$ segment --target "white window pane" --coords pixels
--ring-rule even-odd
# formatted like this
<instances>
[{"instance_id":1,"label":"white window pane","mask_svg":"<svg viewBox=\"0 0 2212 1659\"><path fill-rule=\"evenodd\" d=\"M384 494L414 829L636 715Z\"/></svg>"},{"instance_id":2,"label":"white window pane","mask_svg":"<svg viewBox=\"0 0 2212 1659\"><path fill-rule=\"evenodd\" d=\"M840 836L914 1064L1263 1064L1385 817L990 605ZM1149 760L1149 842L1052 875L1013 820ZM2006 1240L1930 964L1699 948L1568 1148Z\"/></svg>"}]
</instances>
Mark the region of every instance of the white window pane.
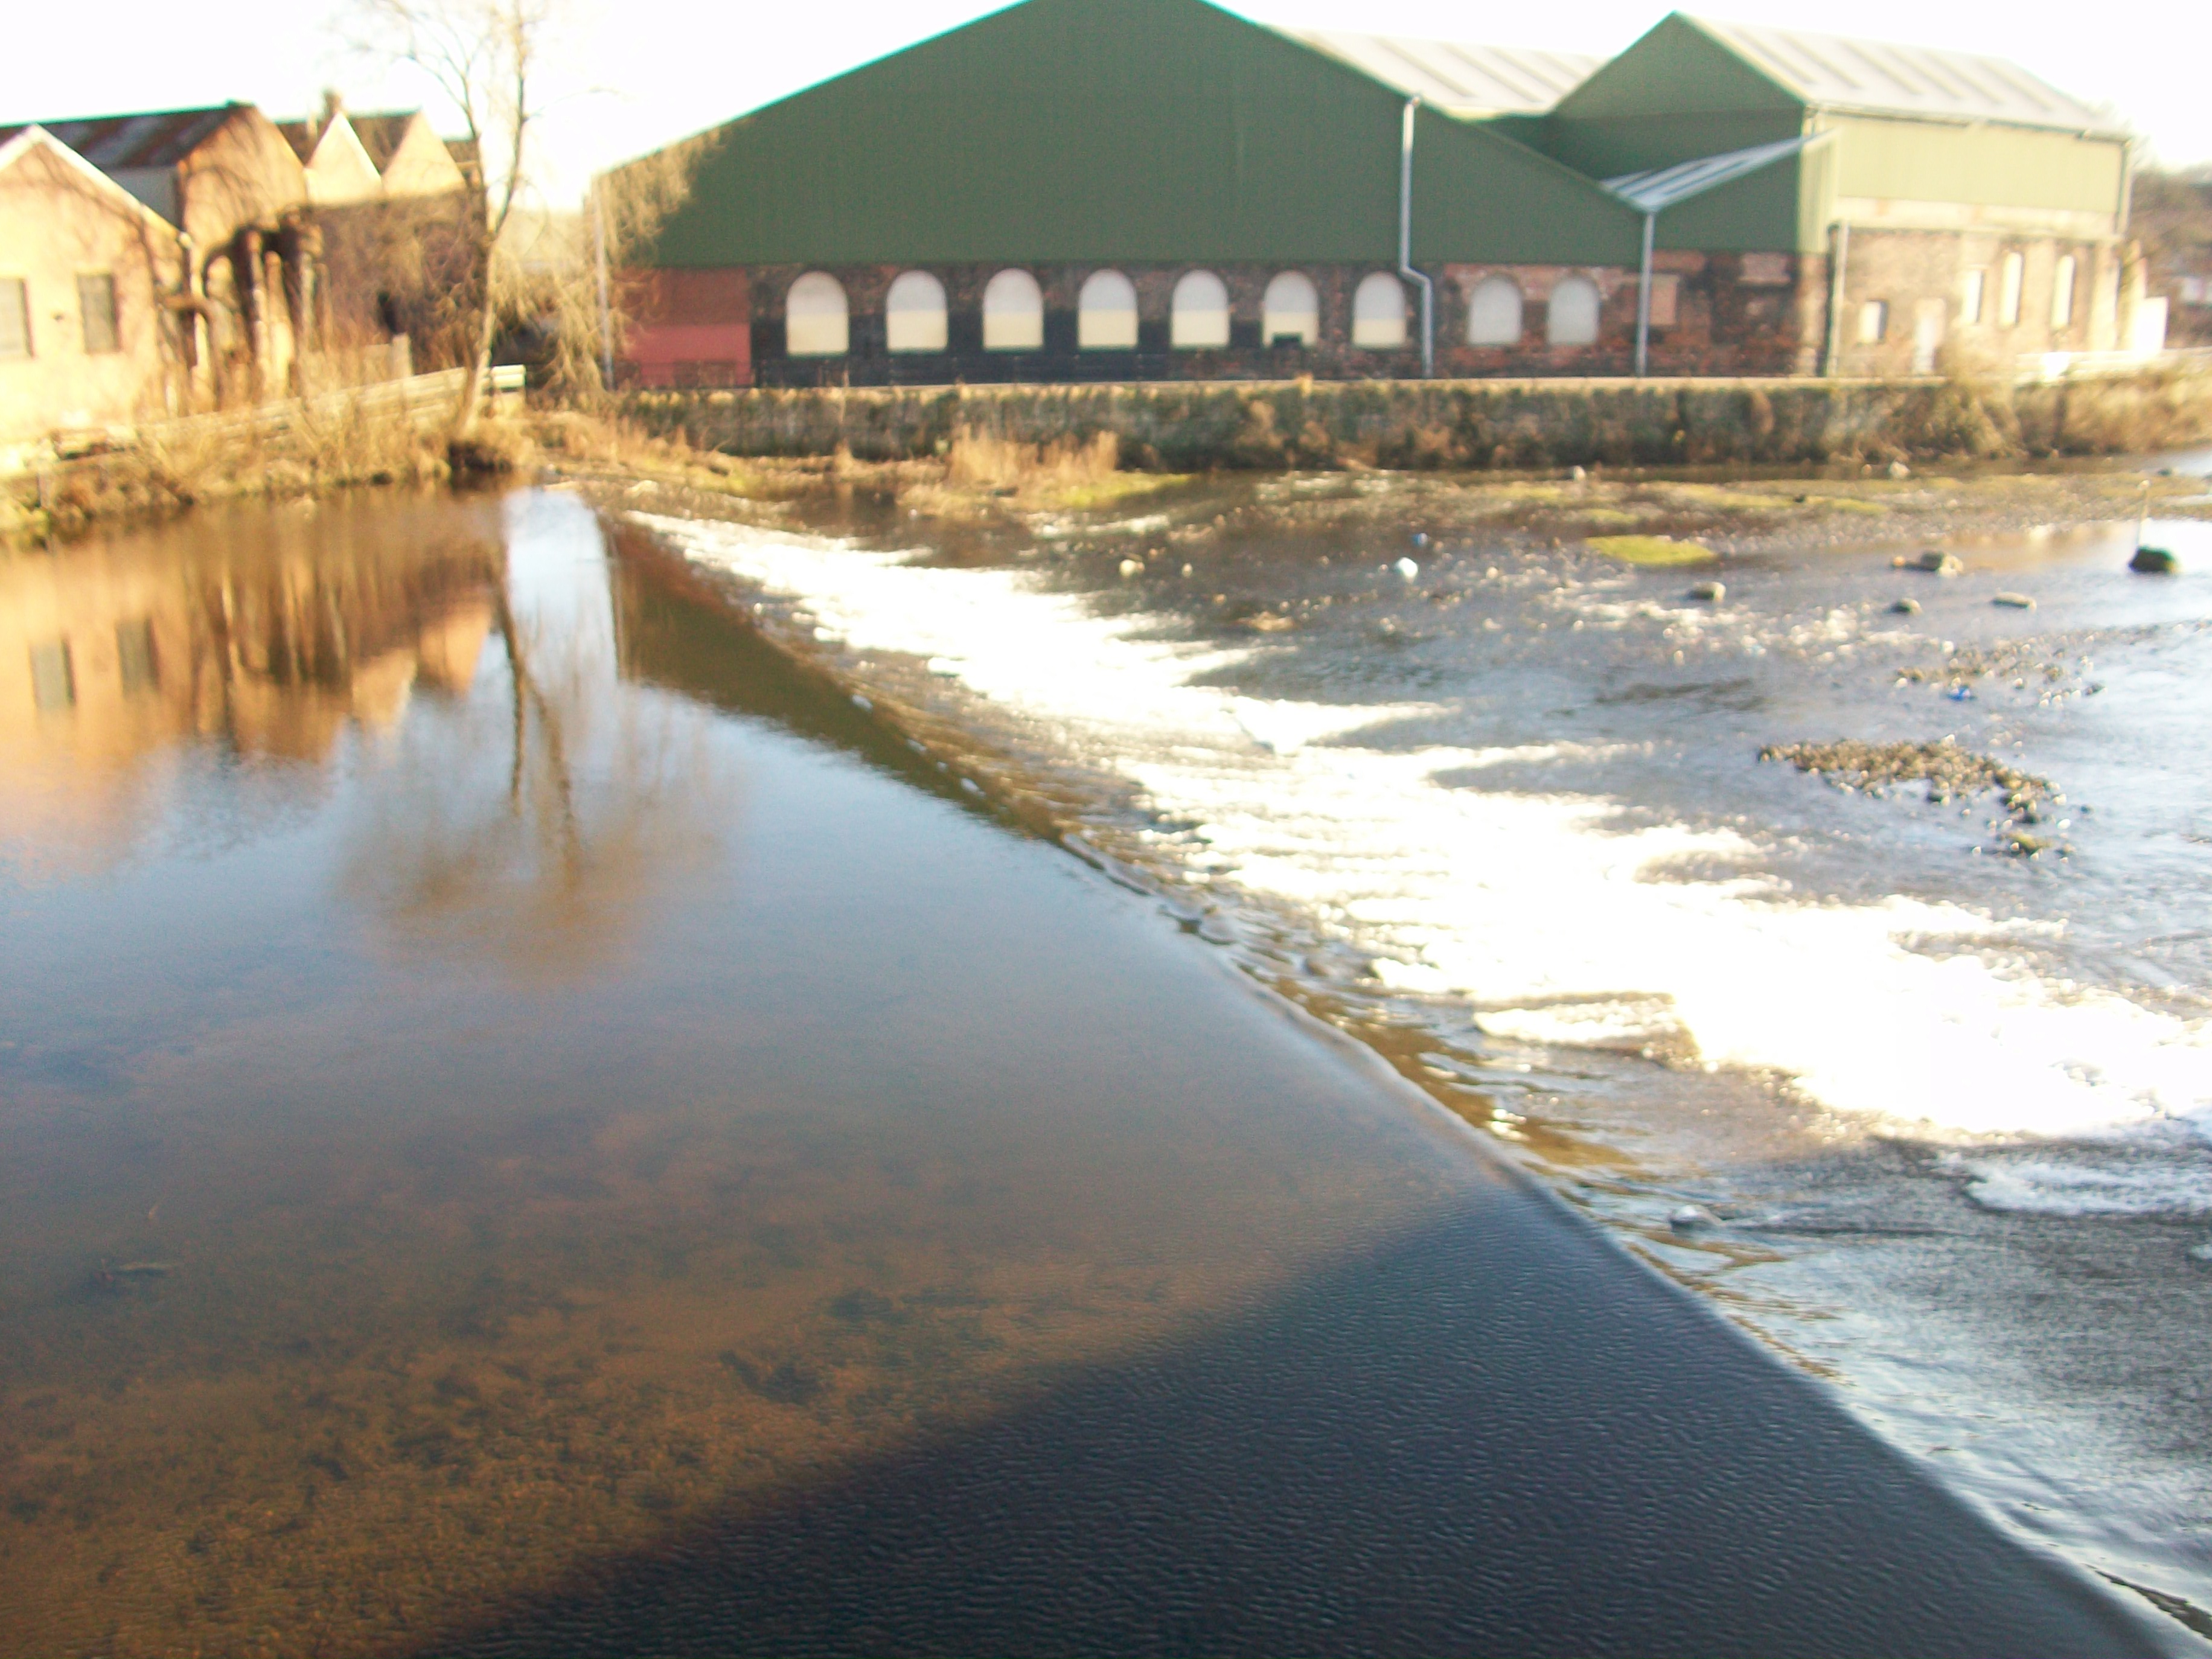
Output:
<instances>
[{"instance_id":1,"label":"white window pane","mask_svg":"<svg viewBox=\"0 0 2212 1659\"><path fill-rule=\"evenodd\" d=\"M1887 306L1885 301L1873 300L1863 303L1860 308L1857 335L1859 343L1869 344L1880 342L1885 337L1887 331Z\"/></svg>"},{"instance_id":2,"label":"white window pane","mask_svg":"<svg viewBox=\"0 0 2212 1659\"><path fill-rule=\"evenodd\" d=\"M1396 275L1377 271L1364 278L1354 294L1352 345L1364 349L1390 349L1402 347L1407 338L1404 287Z\"/></svg>"},{"instance_id":3,"label":"white window pane","mask_svg":"<svg viewBox=\"0 0 2212 1659\"><path fill-rule=\"evenodd\" d=\"M1085 281L1079 295L1078 345L1080 349L1133 349L1138 343L1138 300L1133 282L1121 272L1109 270L1092 273Z\"/></svg>"},{"instance_id":4,"label":"white window pane","mask_svg":"<svg viewBox=\"0 0 2212 1659\"><path fill-rule=\"evenodd\" d=\"M929 272L910 270L901 273L892 283L886 296L886 347L891 352L942 352L947 347L947 310L945 293L941 283Z\"/></svg>"},{"instance_id":5,"label":"white window pane","mask_svg":"<svg viewBox=\"0 0 2212 1659\"><path fill-rule=\"evenodd\" d=\"M1470 295L1467 331L1468 343L1479 346L1513 345L1521 342L1523 326L1523 300L1517 283L1502 276L1491 276L1477 284Z\"/></svg>"},{"instance_id":6,"label":"white window pane","mask_svg":"<svg viewBox=\"0 0 2212 1659\"><path fill-rule=\"evenodd\" d=\"M2016 325L2021 320L2024 271L2024 257L2016 252L2006 255L2002 264L2000 279L1999 319L2002 325L2008 327Z\"/></svg>"},{"instance_id":7,"label":"white window pane","mask_svg":"<svg viewBox=\"0 0 2212 1659\"><path fill-rule=\"evenodd\" d=\"M1291 338L1309 348L1319 342L1319 307L1317 289L1310 278L1300 271L1281 272L1272 279L1263 298L1262 341L1272 345Z\"/></svg>"},{"instance_id":8,"label":"white window pane","mask_svg":"<svg viewBox=\"0 0 2212 1659\"><path fill-rule=\"evenodd\" d=\"M1595 283L1579 275L1564 277L1552 289L1547 307L1547 338L1553 346L1583 346L1595 343L1599 336L1601 297Z\"/></svg>"},{"instance_id":9,"label":"white window pane","mask_svg":"<svg viewBox=\"0 0 2212 1659\"><path fill-rule=\"evenodd\" d=\"M2077 266L2075 258L2069 256L2058 260L2055 274L2052 305L2052 323L2054 327L2063 328L2069 325L2072 320Z\"/></svg>"},{"instance_id":10,"label":"white window pane","mask_svg":"<svg viewBox=\"0 0 2212 1659\"><path fill-rule=\"evenodd\" d=\"M1043 344L1043 304L1041 289L1033 276L1023 270L1009 269L996 273L985 289L982 305L983 344L987 350L1038 350Z\"/></svg>"},{"instance_id":11,"label":"white window pane","mask_svg":"<svg viewBox=\"0 0 2212 1659\"><path fill-rule=\"evenodd\" d=\"M1979 268L1966 272L1963 280L1960 307L1960 320L1966 324L1978 324L1982 319L1986 283L1986 272Z\"/></svg>"},{"instance_id":12,"label":"white window pane","mask_svg":"<svg viewBox=\"0 0 2212 1659\"><path fill-rule=\"evenodd\" d=\"M848 350L848 316L845 292L835 278L823 272L809 272L794 282L786 298L787 352L793 356L839 356Z\"/></svg>"},{"instance_id":13,"label":"white window pane","mask_svg":"<svg viewBox=\"0 0 2212 1659\"><path fill-rule=\"evenodd\" d=\"M1224 282L1210 271L1191 271L1180 278L1174 291L1171 318L1171 344L1177 349L1225 348L1230 339L1229 296Z\"/></svg>"}]
</instances>

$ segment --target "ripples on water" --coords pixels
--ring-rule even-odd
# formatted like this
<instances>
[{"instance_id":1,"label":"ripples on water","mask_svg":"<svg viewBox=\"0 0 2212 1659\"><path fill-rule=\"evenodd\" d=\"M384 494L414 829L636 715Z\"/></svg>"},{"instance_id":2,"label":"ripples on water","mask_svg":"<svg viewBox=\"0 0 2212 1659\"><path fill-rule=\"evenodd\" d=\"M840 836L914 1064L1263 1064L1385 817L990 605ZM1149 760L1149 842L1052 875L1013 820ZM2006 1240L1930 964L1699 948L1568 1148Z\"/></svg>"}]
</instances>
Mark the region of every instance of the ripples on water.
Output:
<instances>
[{"instance_id":1,"label":"ripples on water","mask_svg":"<svg viewBox=\"0 0 2212 1659\"><path fill-rule=\"evenodd\" d=\"M2123 1577L2152 1579L2212 1606L2212 750L2201 738L2212 681L2212 526L2153 524L2188 573L2170 580L2128 574L2133 525L1960 544L1968 572L1950 581L1891 568L1891 547L1730 558L1721 604L1693 600L1683 572L1626 568L1577 550L1394 536L1243 535L1168 545L1149 520L1127 541L1050 542L1000 562L662 519L649 523L700 565L737 576L764 617L874 690L976 734L976 763L1045 779L1092 844L1155 884L1257 973L1370 1040L1408 1074L1544 1170L1666 1271L1702 1284L2023 1528ZM1918 784L1856 795L1756 757L1768 743L1945 738L2051 780L2065 800L2038 829L2063 850L2010 857L1994 797L1932 801ZM2034 611L1994 607L1998 590L2032 594Z\"/></svg>"}]
</instances>

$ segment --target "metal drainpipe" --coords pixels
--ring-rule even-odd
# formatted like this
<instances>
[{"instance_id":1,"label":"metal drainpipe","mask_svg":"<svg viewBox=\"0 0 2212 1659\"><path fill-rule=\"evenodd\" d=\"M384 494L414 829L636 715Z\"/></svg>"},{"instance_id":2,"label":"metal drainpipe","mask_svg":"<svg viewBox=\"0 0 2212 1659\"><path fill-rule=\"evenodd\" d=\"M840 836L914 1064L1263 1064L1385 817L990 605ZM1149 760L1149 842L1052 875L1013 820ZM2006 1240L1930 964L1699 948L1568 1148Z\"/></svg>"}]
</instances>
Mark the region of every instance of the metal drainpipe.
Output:
<instances>
[{"instance_id":1,"label":"metal drainpipe","mask_svg":"<svg viewBox=\"0 0 2212 1659\"><path fill-rule=\"evenodd\" d=\"M1429 277L1413 267L1412 261L1412 173L1417 111L1422 100L1418 96L1407 98L1404 110L1401 133L1401 164L1400 214L1399 275L1419 284L1421 291L1422 378L1433 377L1433 286Z\"/></svg>"},{"instance_id":2,"label":"metal drainpipe","mask_svg":"<svg viewBox=\"0 0 2212 1659\"><path fill-rule=\"evenodd\" d=\"M1834 266L1831 276L1826 362L1824 368L1826 377L1840 376L1844 323L1844 310L1846 291L1850 223L1843 221L1834 228Z\"/></svg>"},{"instance_id":3,"label":"metal drainpipe","mask_svg":"<svg viewBox=\"0 0 2212 1659\"><path fill-rule=\"evenodd\" d=\"M1639 283L1635 374L1638 379L1644 378L1647 373L1653 259L1656 210L1644 213Z\"/></svg>"}]
</instances>

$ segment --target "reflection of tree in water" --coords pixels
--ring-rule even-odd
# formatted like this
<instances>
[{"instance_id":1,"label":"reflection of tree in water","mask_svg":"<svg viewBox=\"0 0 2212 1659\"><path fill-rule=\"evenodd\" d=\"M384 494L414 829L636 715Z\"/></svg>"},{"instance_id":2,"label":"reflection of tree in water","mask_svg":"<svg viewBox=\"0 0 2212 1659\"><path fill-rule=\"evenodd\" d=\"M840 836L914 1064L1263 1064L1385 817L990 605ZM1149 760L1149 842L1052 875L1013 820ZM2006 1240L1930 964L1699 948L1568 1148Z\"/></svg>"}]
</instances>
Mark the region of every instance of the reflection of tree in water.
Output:
<instances>
[{"instance_id":1,"label":"reflection of tree in water","mask_svg":"<svg viewBox=\"0 0 2212 1659\"><path fill-rule=\"evenodd\" d=\"M557 979L616 960L650 912L677 897L684 878L718 844L730 793L710 747L703 713L685 703L627 690L617 684L603 613L568 623L550 623L518 605L504 586L493 599L493 627L504 648L504 685L490 684L453 717L410 720L398 739L390 775L378 781L349 860L348 882L387 922L403 949L489 957L525 978Z\"/></svg>"}]
</instances>

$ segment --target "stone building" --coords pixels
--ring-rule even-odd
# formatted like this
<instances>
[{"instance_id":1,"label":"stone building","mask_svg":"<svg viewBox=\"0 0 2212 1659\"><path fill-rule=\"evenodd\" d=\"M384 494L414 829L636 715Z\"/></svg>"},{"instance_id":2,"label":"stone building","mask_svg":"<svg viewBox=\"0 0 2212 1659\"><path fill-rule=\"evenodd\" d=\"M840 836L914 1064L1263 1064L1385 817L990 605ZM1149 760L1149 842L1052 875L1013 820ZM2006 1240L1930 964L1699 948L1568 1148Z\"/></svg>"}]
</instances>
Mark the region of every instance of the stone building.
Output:
<instances>
[{"instance_id":1,"label":"stone building","mask_svg":"<svg viewBox=\"0 0 2212 1659\"><path fill-rule=\"evenodd\" d=\"M481 273L473 217L481 198L465 164L418 111L350 117L333 102L319 120L277 125L246 104L0 128L0 442L254 402L446 365L467 347L446 337Z\"/></svg>"},{"instance_id":2,"label":"stone building","mask_svg":"<svg viewBox=\"0 0 2212 1659\"><path fill-rule=\"evenodd\" d=\"M641 384L811 384L1231 377L1929 372L1954 357L2112 349L2127 337L2129 143L2111 119L1999 60L1669 16L1612 63L1484 46L1269 30L1197 0L1029 0L754 112L688 143L689 191L626 274L624 374Z\"/></svg>"},{"instance_id":3,"label":"stone building","mask_svg":"<svg viewBox=\"0 0 2212 1659\"><path fill-rule=\"evenodd\" d=\"M1718 322L1742 276L1733 263L1752 251L1787 258L1796 319L1792 368L1854 374L1926 374L1955 357L2003 366L2025 355L2116 349L2126 338L2130 145L2118 120L1997 58L1675 15L1668 18L1538 118L1508 123L1529 142L1630 199L1738 161L1738 176L1664 205L1657 219L1658 268L1680 278L1682 328Z\"/></svg>"},{"instance_id":4,"label":"stone building","mask_svg":"<svg viewBox=\"0 0 2212 1659\"><path fill-rule=\"evenodd\" d=\"M44 130L33 125L0 142L0 443L59 425L86 428L126 422L181 406L180 319L167 303L180 285L185 255L174 227Z\"/></svg>"},{"instance_id":5,"label":"stone building","mask_svg":"<svg viewBox=\"0 0 2212 1659\"><path fill-rule=\"evenodd\" d=\"M453 366L471 345L459 329L470 292L479 281L471 210L477 200L459 158L420 110L365 114L347 111L333 94L318 116L277 124L305 169L325 273L316 322L321 349L360 374L362 360L385 351L397 373Z\"/></svg>"},{"instance_id":6,"label":"stone building","mask_svg":"<svg viewBox=\"0 0 2212 1659\"><path fill-rule=\"evenodd\" d=\"M252 106L236 103L208 108L42 122L41 127L175 228L189 262L179 289L169 301L179 321L180 364L200 402L237 403L283 394L294 386L295 365L312 327L319 252L303 167L273 123Z\"/></svg>"}]
</instances>

